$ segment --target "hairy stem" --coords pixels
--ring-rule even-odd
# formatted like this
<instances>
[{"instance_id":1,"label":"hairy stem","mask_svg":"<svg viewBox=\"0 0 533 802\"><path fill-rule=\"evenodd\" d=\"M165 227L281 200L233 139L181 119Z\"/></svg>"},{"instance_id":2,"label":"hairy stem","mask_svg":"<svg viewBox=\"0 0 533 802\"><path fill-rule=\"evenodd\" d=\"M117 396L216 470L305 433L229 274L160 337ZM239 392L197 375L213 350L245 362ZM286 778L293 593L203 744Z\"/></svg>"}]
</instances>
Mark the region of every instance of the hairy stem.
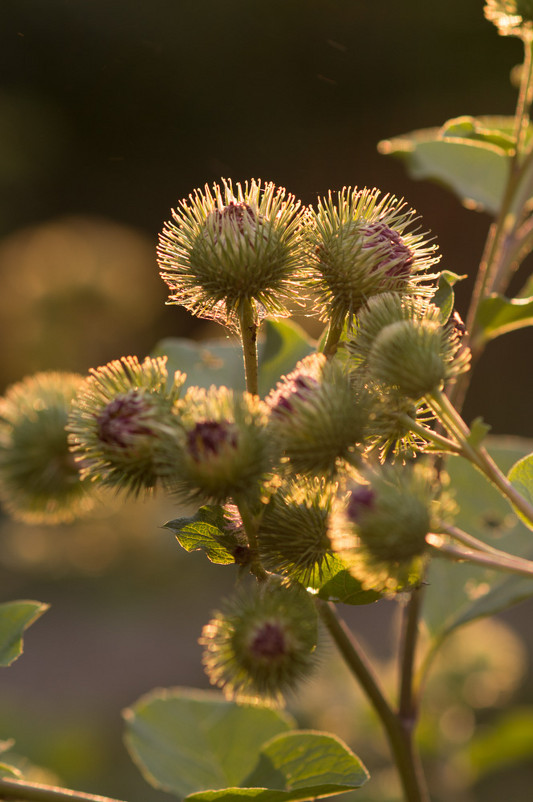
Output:
<instances>
[{"instance_id":1,"label":"hairy stem","mask_svg":"<svg viewBox=\"0 0 533 802\"><path fill-rule=\"evenodd\" d=\"M248 392L254 395L258 395L258 371L257 338L258 324L253 302L250 300L243 300L239 307L238 314L245 372L246 386Z\"/></svg>"},{"instance_id":2,"label":"hairy stem","mask_svg":"<svg viewBox=\"0 0 533 802\"><path fill-rule=\"evenodd\" d=\"M421 584L412 590L404 610L400 680L399 705L399 715L406 724L410 723L414 728L417 718L417 702L414 691L413 682L417 643L418 643L419 624L423 597L423 585Z\"/></svg>"},{"instance_id":3,"label":"hairy stem","mask_svg":"<svg viewBox=\"0 0 533 802\"><path fill-rule=\"evenodd\" d=\"M338 344L343 330L343 326L330 321L323 350L324 355L329 359L336 353Z\"/></svg>"},{"instance_id":4,"label":"hairy stem","mask_svg":"<svg viewBox=\"0 0 533 802\"><path fill-rule=\"evenodd\" d=\"M498 556L478 550L462 548L449 543L440 535L430 533L426 537L426 541L434 553L453 561L460 562L466 561L498 570L502 570L524 576L533 577L533 561L527 560L502 553Z\"/></svg>"},{"instance_id":5,"label":"hairy stem","mask_svg":"<svg viewBox=\"0 0 533 802\"><path fill-rule=\"evenodd\" d=\"M0 800L27 800L27 802L120 802L122 801L110 798L71 790L58 787L29 782L23 780L15 779L0 778Z\"/></svg>"},{"instance_id":6,"label":"hairy stem","mask_svg":"<svg viewBox=\"0 0 533 802\"><path fill-rule=\"evenodd\" d=\"M392 709L381 688L378 680L365 654L353 635L339 617L333 604L317 599L317 606L322 619L347 665L369 699L385 730L390 747L393 754L402 785L406 802L430 802L418 754L414 742L412 720L406 721Z\"/></svg>"},{"instance_id":7,"label":"hairy stem","mask_svg":"<svg viewBox=\"0 0 533 802\"><path fill-rule=\"evenodd\" d=\"M259 557L257 536L258 528L258 519L253 513L247 501L240 497L235 497L234 501L239 511L250 549L251 559L250 566L250 570L260 582L267 580L268 575L261 562Z\"/></svg>"}]
</instances>

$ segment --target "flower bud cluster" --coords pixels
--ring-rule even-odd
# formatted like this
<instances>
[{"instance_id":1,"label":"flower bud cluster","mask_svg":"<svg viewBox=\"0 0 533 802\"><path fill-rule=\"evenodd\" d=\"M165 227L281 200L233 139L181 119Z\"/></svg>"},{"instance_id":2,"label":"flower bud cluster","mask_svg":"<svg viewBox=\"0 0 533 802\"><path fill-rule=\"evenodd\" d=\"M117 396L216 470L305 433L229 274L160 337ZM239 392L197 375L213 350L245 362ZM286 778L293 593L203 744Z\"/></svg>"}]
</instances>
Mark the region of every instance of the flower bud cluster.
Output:
<instances>
[{"instance_id":1,"label":"flower bud cluster","mask_svg":"<svg viewBox=\"0 0 533 802\"><path fill-rule=\"evenodd\" d=\"M533 0L487 0L484 9L485 17L496 25L501 35L513 35L524 39L530 41L533 36Z\"/></svg>"}]
</instances>

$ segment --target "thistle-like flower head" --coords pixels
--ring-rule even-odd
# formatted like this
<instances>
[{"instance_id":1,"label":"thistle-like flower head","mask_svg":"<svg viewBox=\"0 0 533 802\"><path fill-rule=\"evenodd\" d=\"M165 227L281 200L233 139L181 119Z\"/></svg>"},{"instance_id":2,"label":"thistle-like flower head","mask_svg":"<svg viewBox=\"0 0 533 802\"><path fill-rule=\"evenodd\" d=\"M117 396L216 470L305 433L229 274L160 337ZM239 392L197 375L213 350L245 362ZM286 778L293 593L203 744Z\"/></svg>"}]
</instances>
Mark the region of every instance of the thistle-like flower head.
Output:
<instances>
[{"instance_id":1,"label":"thistle-like flower head","mask_svg":"<svg viewBox=\"0 0 533 802\"><path fill-rule=\"evenodd\" d=\"M158 257L161 275L170 288L169 302L184 306L196 315L212 318L231 326L242 302L255 301L258 314L287 315L287 301L297 300L297 281L301 275L303 252L300 230L304 213L297 201L282 188L252 180L243 186L238 182L234 187L230 180L223 180L221 184L195 191L172 212L173 221L166 223L160 238Z\"/></svg>"},{"instance_id":2,"label":"thistle-like flower head","mask_svg":"<svg viewBox=\"0 0 533 802\"><path fill-rule=\"evenodd\" d=\"M341 500L331 519L330 538L334 550L338 552L355 576L362 581L364 586L383 591L396 591L419 581L421 568L426 550L426 536L431 529L433 497L433 475L424 464L414 466L386 465L366 471L364 475L366 482L351 485L346 496Z\"/></svg>"},{"instance_id":3,"label":"thistle-like flower head","mask_svg":"<svg viewBox=\"0 0 533 802\"><path fill-rule=\"evenodd\" d=\"M498 32L502 35L512 35L517 36L525 40L530 41L533 36L533 0L487 0L485 6L484 11L485 17L496 25Z\"/></svg>"},{"instance_id":4,"label":"thistle-like flower head","mask_svg":"<svg viewBox=\"0 0 533 802\"><path fill-rule=\"evenodd\" d=\"M265 405L258 398L247 393L235 393L227 388L214 386L206 390L199 388L189 388L180 407L180 416L183 428L179 458L176 463L175 477L177 493L187 497L196 497L221 503L231 496L256 498L270 467L270 449L266 429L267 415Z\"/></svg>"},{"instance_id":5,"label":"thistle-like flower head","mask_svg":"<svg viewBox=\"0 0 533 802\"><path fill-rule=\"evenodd\" d=\"M136 494L143 489L151 491L159 482L164 484L169 475L173 473L180 425L175 408L186 376L176 373L169 387L166 358L146 359L141 364L136 357L124 357L92 371L80 388L71 412L68 429L71 448L81 467L83 476L110 486L125 489Z\"/></svg>"},{"instance_id":6,"label":"thistle-like flower head","mask_svg":"<svg viewBox=\"0 0 533 802\"><path fill-rule=\"evenodd\" d=\"M314 668L317 637L317 616L312 600L300 585L283 586L274 581L254 586L247 594L242 593L229 602L203 629L200 643L204 648L203 662L211 683L220 687L228 698L251 702L261 702L277 706L283 703L283 696L294 689Z\"/></svg>"},{"instance_id":7,"label":"thistle-like flower head","mask_svg":"<svg viewBox=\"0 0 533 802\"><path fill-rule=\"evenodd\" d=\"M68 522L87 511L92 505L87 483L81 481L80 472L68 447L66 425L71 403L83 381L83 376L68 373L50 372L37 374L10 387L0 402L0 500L14 518L31 523L49 523Z\"/></svg>"},{"instance_id":8,"label":"thistle-like flower head","mask_svg":"<svg viewBox=\"0 0 533 802\"><path fill-rule=\"evenodd\" d=\"M470 351L461 345L461 337L452 323L442 324L439 309L431 303L418 301L389 293L375 298L370 301L360 315L357 327L346 345L361 368L366 371L371 381L389 392L396 392L415 402L438 389L447 381L469 368Z\"/></svg>"},{"instance_id":9,"label":"thistle-like flower head","mask_svg":"<svg viewBox=\"0 0 533 802\"><path fill-rule=\"evenodd\" d=\"M330 193L327 198L319 199L309 235L313 265L311 283L316 299L316 304L321 318L341 327L346 319L351 323L359 311L370 298L380 293L393 291L406 295L428 296L435 290L427 283L436 277L427 273L439 260L436 245L430 243L414 224L417 220L416 212L408 208L404 201L388 195L383 195L377 190L344 188L335 196Z\"/></svg>"},{"instance_id":10,"label":"thistle-like flower head","mask_svg":"<svg viewBox=\"0 0 533 802\"><path fill-rule=\"evenodd\" d=\"M334 475L341 460L357 460L360 446L365 434L366 420L366 405L358 403L350 373L336 360L328 362L322 354L314 354L300 361L292 373L283 378L266 400L271 412L270 427L273 439L281 450L285 464L293 473Z\"/></svg>"},{"instance_id":11,"label":"thistle-like flower head","mask_svg":"<svg viewBox=\"0 0 533 802\"><path fill-rule=\"evenodd\" d=\"M337 488L336 484L330 484L318 478L308 479L299 476L297 481L288 481L271 498L262 516L258 537L260 556L265 567L272 572L280 573L307 586L315 579L319 577L331 554L331 548L328 536L329 517Z\"/></svg>"}]
</instances>

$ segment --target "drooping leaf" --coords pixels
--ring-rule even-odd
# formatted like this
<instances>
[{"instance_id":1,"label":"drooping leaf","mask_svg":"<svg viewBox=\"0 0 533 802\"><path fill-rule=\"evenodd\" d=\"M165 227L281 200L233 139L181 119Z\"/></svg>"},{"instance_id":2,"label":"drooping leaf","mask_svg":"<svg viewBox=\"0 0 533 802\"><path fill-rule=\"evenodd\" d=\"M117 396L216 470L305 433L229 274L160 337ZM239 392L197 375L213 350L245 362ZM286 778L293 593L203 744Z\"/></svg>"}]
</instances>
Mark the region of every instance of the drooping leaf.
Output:
<instances>
[{"instance_id":1,"label":"drooping leaf","mask_svg":"<svg viewBox=\"0 0 533 802\"><path fill-rule=\"evenodd\" d=\"M533 452L517 461L512 467L508 474L508 478L523 497L533 505ZM517 510L519 516L530 529L533 529L533 523L526 518L521 512Z\"/></svg>"},{"instance_id":2,"label":"drooping leaf","mask_svg":"<svg viewBox=\"0 0 533 802\"><path fill-rule=\"evenodd\" d=\"M264 339L259 342L258 349L259 371L259 395L264 396L274 387L281 376L291 372L294 368L296 363L315 350L315 345L300 326L292 322L266 320L262 327L264 331Z\"/></svg>"},{"instance_id":3,"label":"drooping leaf","mask_svg":"<svg viewBox=\"0 0 533 802\"><path fill-rule=\"evenodd\" d=\"M171 690L157 690L140 699L132 708L125 711L126 729L126 744L135 762L145 777L153 786L181 796L201 791L241 785L256 765L260 748L273 737L291 729L292 723L288 717L273 710L256 706L242 706L226 700L217 693L176 688Z\"/></svg>"},{"instance_id":4,"label":"drooping leaf","mask_svg":"<svg viewBox=\"0 0 533 802\"><path fill-rule=\"evenodd\" d=\"M224 385L238 391L245 390L244 366L241 346L236 338L194 342L184 338L167 338L159 342L152 352L152 356L168 356L167 366L170 376L177 370L187 374L186 387L195 386L207 388L213 385L220 386Z\"/></svg>"},{"instance_id":5,"label":"drooping leaf","mask_svg":"<svg viewBox=\"0 0 533 802\"><path fill-rule=\"evenodd\" d=\"M509 156L505 148L486 137L476 138L470 136L458 137L452 129L452 135L446 135L448 123L440 129L436 128L419 130L388 140L380 142L378 147L381 153L398 157L404 161L409 175L415 179L428 179L443 184L451 190L467 205L478 210L484 210L494 215L498 213L506 184L509 170Z\"/></svg>"},{"instance_id":6,"label":"drooping leaf","mask_svg":"<svg viewBox=\"0 0 533 802\"><path fill-rule=\"evenodd\" d=\"M448 321L453 311L455 299L453 287L457 282L465 279L466 275L462 276L445 269L440 275L437 290L431 301L440 309L440 322L444 324Z\"/></svg>"},{"instance_id":7,"label":"drooping leaf","mask_svg":"<svg viewBox=\"0 0 533 802\"><path fill-rule=\"evenodd\" d=\"M485 341L489 341L499 336L518 329L533 325L533 297L509 299L497 294L493 294L481 302L478 312L477 321L482 331L481 335Z\"/></svg>"},{"instance_id":8,"label":"drooping leaf","mask_svg":"<svg viewBox=\"0 0 533 802\"><path fill-rule=\"evenodd\" d=\"M38 601L21 601L5 602L0 605L0 666L8 666L23 653L23 633L34 621L48 609L49 605L39 602Z\"/></svg>"},{"instance_id":9,"label":"drooping leaf","mask_svg":"<svg viewBox=\"0 0 533 802\"><path fill-rule=\"evenodd\" d=\"M324 733L305 731L297 731L275 737L262 747L257 765L245 781L246 788L237 787L196 793L188 797L189 802L229 802L234 799L254 799L263 802L292 802L315 799L359 788L368 780L369 774L358 758L340 739Z\"/></svg>"},{"instance_id":10,"label":"drooping leaf","mask_svg":"<svg viewBox=\"0 0 533 802\"><path fill-rule=\"evenodd\" d=\"M234 550L238 545L237 541L225 527L224 514L222 508L207 505L200 508L196 514L190 517L184 517L172 520L164 524L164 528L171 530L175 535L178 542L188 553L199 550L204 551L210 561L217 564L230 564L235 562Z\"/></svg>"},{"instance_id":11,"label":"drooping leaf","mask_svg":"<svg viewBox=\"0 0 533 802\"><path fill-rule=\"evenodd\" d=\"M452 563L442 559L432 559L429 572L424 609L424 618L435 643L439 643L457 628L478 618L491 615L510 607L533 595L533 579L511 577L504 572L477 566L470 562ZM451 457L447 466L458 509L456 526L492 546L529 559L533 554L533 541L531 533L517 517L510 505L490 483L466 460ZM520 458L532 450L532 441L515 438L491 436L487 440L487 449L504 473Z\"/></svg>"},{"instance_id":12,"label":"drooping leaf","mask_svg":"<svg viewBox=\"0 0 533 802\"><path fill-rule=\"evenodd\" d=\"M353 605L362 605L374 602L381 598L381 594L373 590L364 590L359 580L352 576L340 558L334 555L326 563L320 575L315 577L311 585L321 599Z\"/></svg>"}]
</instances>

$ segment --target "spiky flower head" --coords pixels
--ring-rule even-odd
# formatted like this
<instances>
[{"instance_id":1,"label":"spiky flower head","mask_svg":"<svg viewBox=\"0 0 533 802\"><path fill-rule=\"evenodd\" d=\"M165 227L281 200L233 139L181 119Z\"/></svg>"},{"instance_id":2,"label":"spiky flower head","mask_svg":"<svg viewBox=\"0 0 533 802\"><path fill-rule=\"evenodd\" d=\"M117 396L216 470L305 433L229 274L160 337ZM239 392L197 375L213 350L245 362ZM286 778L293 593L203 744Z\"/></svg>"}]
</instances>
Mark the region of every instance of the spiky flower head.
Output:
<instances>
[{"instance_id":1,"label":"spiky flower head","mask_svg":"<svg viewBox=\"0 0 533 802\"><path fill-rule=\"evenodd\" d=\"M358 459L359 447L364 437L366 422L366 407L358 402L350 374L339 361L329 361L321 354L313 354L300 362L292 373L283 378L266 400L270 410L270 429L274 441L282 451L285 464L293 473L334 475L341 460L353 461Z\"/></svg>"},{"instance_id":2,"label":"spiky flower head","mask_svg":"<svg viewBox=\"0 0 533 802\"><path fill-rule=\"evenodd\" d=\"M258 585L228 601L223 609L203 629L200 644L204 647L203 662L211 683L220 687L228 698L251 702L261 702L277 706L283 703L284 694L292 691L314 668L317 637L317 618L314 604L305 590L299 585L285 586L272 581Z\"/></svg>"},{"instance_id":3,"label":"spiky flower head","mask_svg":"<svg viewBox=\"0 0 533 802\"><path fill-rule=\"evenodd\" d=\"M386 465L367 470L364 476L364 483L353 484L332 515L330 537L333 549L338 552L353 574L362 582L363 586L385 591L396 591L420 581L420 573L426 549L426 536L431 529L433 500L435 492L433 474L424 464L413 465Z\"/></svg>"},{"instance_id":4,"label":"spiky flower head","mask_svg":"<svg viewBox=\"0 0 533 802\"><path fill-rule=\"evenodd\" d=\"M207 390L195 387L189 389L184 398L180 411L183 429L180 446L180 454L175 467L176 491L182 495L222 503L229 497L239 497L256 498L270 466L270 449L266 428L267 416L265 407L258 397L247 393L236 393L225 387L212 387Z\"/></svg>"},{"instance_id":5,"label":"spiky flower head","mask_svg":"<svg viewBox=\"0 0 533 802\"><path fill-rule=\"evenodd\" d=\"M270 183L252 180L243 186L224 179L221 184L214 184L212 189L206 185L203 192L197 189L172 212L173 222L167 222L160 237L158 256L161 275L170 288L169 302L184 306L196 315L215 319L224 324L233 325L242 302L256 302L256 314L287 315L287 301L297 300L298 280L301 272L303 252L300 230L304 213L292 195Z\"/></svg>"},{"instance_id":6,"label":"spiky flower head","mask_svg":"<svg viewBox=\"0 0 533 802\"><path fill-rule=\"evenodd\" d=\"M319 199L309 235L313 265L311 284L315 294L317 308L321 318L341 327L347 318L350 324L366 302L375 295L391 291L409 295L428 296L435 290L427 283L436 277L427 273L438 261L437 246L428 242L425 234L413 226L418 219L415 211L408 208L405 202L389 195L383 195L376 189L344 188L335 196L330 192L327 198Z\"/></svg>"},{"instance_id":7,"label":"spiky flower head","mask_svg":"<svg viewBox=\"0 0 533 802\"><path fill-rule=\"evenodd\" d=\"M307 479L299 477L297 481L288 481L271 498L262 516L258 536L259 551L263 565L270 571L282 574L307 586L320 576L331 555L331 548L328 536L328 523L337 486L318 478Z\"/></svg>"},{"instance_id":8,"label":"spiky flower head","mask_svg":"<svg viewBox=\"0 0 533 802\"><path fill-rule=\"evenodd\" d=\"M525 41L530 41L533 37L533 0L487 0L484 10L485 17L495 25L501 35L513 35L521 38Z\"/></svg>"},{"instance_id":9,"label":"spiky flower head","mask_svg":"<svg viewBox=\"0 0 533 802\"><path fill-rule=\"evenodd\" d=\"M70 415L68 428L70 445L81 467L83 476L106 485L137 494L142 490L152 490L160 483L164 484L173 470L180 426L176 405L185 376L177 372L169 383L165 357L147 358L141 363L135 356L121 358L91 371L90 375L80 387Z\"/></svg>"},{"instance_id":10,"label":"spiky flower head","mask_svg":"<svg viewBox=\"0 0 533 802\"><path fill-rule=\"evenodd\" d=\"M347 344L348 349L373 382L389 391L395 391L415 402L438 389L447 381L468 369L470 360L470 351L461 344L461 336L451 323L442 324L439 308L430 303L420 303L411 299L403 299L396 294L386 294L371 300L361 315L356 329Z\"/></svg>"},{"instance_id":11,"label":"spiky flower head","mask_svg":"<svg viewBox=\"0 0 533 802\"><path fill-rule=\"evenodd\" d=\"M65 428L71 403L83 380L82 376L69 373L47 372L37 374L11 386L0 401L0 501L14 518L30 523L50 523L67 522L86 512L93 505L86 483L81 481L79 470L69 449Z\"/></svg>"}]
</instances>

